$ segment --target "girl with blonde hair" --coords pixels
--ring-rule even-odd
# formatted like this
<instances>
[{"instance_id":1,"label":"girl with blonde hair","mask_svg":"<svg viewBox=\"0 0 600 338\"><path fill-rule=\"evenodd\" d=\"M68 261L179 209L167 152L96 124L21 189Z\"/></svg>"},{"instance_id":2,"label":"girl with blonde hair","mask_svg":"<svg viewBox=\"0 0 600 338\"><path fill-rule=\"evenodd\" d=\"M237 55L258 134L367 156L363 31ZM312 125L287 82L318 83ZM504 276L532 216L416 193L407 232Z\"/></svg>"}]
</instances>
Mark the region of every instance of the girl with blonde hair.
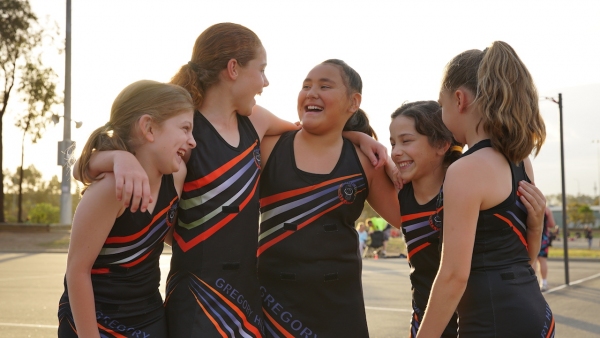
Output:
<instances>
[{"instance_id":1,"label":"girl with blonde hair","mask_svg":"<svg viewBox=\"0 0 600 338\"><path fill-rule=\"evenodd\" d=\"M439 337L456 309L459 319L459 333L461 337L552 337L554 333L554 320L550 309L540 291L530 261L534 260L540 247L542 223L526 224L527 212L519 198L518 181L533 179L533 171L527 157L533 152L537 154L545 139L545 127L538 108L539 97L529 72L514 50L505 42L497 41L484 51L468 50L458 55L448 63L443 78L439 99L444 123L458 142L467 144L469 149L447 169L444 185L443 242L440 268L435 279L422 323L417 337Z\"/></svg>"}]
</instances>

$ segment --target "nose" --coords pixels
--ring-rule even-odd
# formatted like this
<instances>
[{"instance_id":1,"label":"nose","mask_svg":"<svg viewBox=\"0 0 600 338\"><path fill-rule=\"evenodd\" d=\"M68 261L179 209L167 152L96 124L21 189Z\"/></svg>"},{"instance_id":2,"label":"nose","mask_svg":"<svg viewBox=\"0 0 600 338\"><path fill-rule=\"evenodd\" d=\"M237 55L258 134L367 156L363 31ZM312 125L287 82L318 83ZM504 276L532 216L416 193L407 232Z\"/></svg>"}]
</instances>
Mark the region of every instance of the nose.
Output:
<instances>
[{"instance_id":1,"label":"nose","mask_svg":"<svg viewBox=\"0 0 600 338\"><path fill-rule=\"evenodd\" d=\"M264 83L263 82L263 87L265 87L269 86L269 82L266 76L267 75L263 75Z\"/></svg>"},{"instance_id":2,"label":"nose","mask_svg":"<svg viewBox=\"0 0 600 338\"><path fill-rule=\"evenodd\" d=\"M318 95L315 88L317 86L312 86L308 91L306 95L308 99L309 98L317 98L318 96Z\"/></svg>"},{"instance_id":3,"label":"nose","mask_svg":"<svg viewBox=\"0 0 600 338\"><path fill-rule=\"evenodd\" d=\"M392 146L391 156L394 160L395 157L399 157L399 156L403 155L403 153L400 146L396 145L393 148Z\"/></svg>"},{"instance_id":4,"label":"nose","mask_svg":"<svg viewBox=\"0 0 600 338\"><path fill-rule=\"evenodd\" d=\"M188 139L188 144L191 150L192 149L196 147L196 142L193 136L193 135L190 134L190 137Z\"/></svg>"}]
</instances>

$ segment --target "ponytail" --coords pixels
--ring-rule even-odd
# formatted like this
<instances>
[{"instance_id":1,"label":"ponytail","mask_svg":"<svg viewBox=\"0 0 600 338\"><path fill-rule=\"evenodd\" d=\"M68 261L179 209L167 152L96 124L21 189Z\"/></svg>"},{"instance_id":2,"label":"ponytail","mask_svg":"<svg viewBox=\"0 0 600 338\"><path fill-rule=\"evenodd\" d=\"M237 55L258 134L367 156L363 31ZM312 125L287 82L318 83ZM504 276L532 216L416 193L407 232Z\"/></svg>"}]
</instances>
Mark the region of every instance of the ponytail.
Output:
<instances>
[{"instance_id":1,"label":"ponytail","mask_svg":"<svg viewBox=\"0 0 600 338\"><path fill-rule=\"evenodd\" d=\"M464 87L475 95L474 103L480 110L482 115L480 124L488 135L494 148L503 154L510 162L517 163L522 161L533 152L537 155L545 140L546 133L544 123L539 112L538 102L539 98L531 75L512 47L503 41L495 41L491 46L483 51L477 50L468 50L458 55L447 64L442 83L442 90L454 91L460 87Z\"/></svg>"},{"instance_id":2,"label":"ponytail","mask_svg":"<svg viewBox=\"0 0 600 338\"><path fill-rule=\"evenodd\" d=\"M364 133L372 137L377 141L377 136L375 131L371 126L367 114L363 110L359 108L348 120L344 126L343 131L355 131Z\"/></svg>"},{"instance_id":3,"label":"ponytail","mask_svg":"<svg viewBox=\"0 0 600 338\"><path fill-rule=\"evenodd\" d=\"M483 58L477 73L478 90L476 100L482 112L482 125L485 131L490 137L493 147L505 155L512 163L519 163L533 152L537 155L546 138L545 126L540 114L538 105L539 97L531 76L529 72L512 47L503 41L496 41L487 50Z\"/></svg>"},{"instance_id":4,"label":"ponytail","mask_svg":"<svg viewBox=\"0 0 600 338\"><path fill-rule=\"evenodd\" d=\"M82 150L79 160L78 166L78 170L81 176L81 180L84 185L84 191L93 181L98 180L89 173L89 162L94 151L113 150L122 150L132 152L125 141L116 133L112 129L108 123L107 124L93 131Z\"/></svg>"}]
</instances>

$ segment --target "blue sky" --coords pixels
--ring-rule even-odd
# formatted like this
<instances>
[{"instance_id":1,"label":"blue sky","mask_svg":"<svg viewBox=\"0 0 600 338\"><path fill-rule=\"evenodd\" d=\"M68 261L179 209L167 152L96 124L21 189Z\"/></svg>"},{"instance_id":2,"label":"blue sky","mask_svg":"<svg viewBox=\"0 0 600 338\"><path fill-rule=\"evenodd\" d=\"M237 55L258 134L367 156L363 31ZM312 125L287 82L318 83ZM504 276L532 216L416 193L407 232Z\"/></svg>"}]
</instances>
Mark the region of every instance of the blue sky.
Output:
<instances>
[{"instance_id":1,"label":"blue sky","mask_svg":"<svg viewBox=\"0 0 600 338\"><path fill-rule=\"evenodd\" d=\"M600 1L505 1L492 3L477 1L311 1L292 2L272 1L174 1L109 0L105 1L72 1L72 118L85 122L81 129L72 129L72 137L82 147L90 132L107 121L112 101L119 91L128 84L139 79L166 81L189 59L195 39L207 26L226 21L242 24L257 32L267 50L268 64L266 72L270 85L256 101L281 117L293 121L297 120L296 99L302 80L313 66L328 58L342 58L360 73L364 81L363 106L382 141L387 144L389 115L405 101L437 99L443 66L454 56L467 49L483 49L495 40L503 40L512 45L532 73L541 96L555 96L562 91L564 103L565 153L567 193L596 195L594 188L600 178L600 145L591 141L600 138L600 19ZM561 192L558 106L548 101L541 101L540 108L547 125L548 138L540 154L533 162L538 186L548 195ZM62 139L62 122L51 127L39 144L26 144L25 165L33 164L49 178L62 172L56 164L57 142ZM13 100L4 119L4 167L14 171L19 164L20 150L12 140L21 140L13 122L20 107ZM34 11L44 20L56 21L64 33L66 0L30 0ZM48 50L43 57L60 75L64 74L64 56Z\"/></svg>"}]
</instances>

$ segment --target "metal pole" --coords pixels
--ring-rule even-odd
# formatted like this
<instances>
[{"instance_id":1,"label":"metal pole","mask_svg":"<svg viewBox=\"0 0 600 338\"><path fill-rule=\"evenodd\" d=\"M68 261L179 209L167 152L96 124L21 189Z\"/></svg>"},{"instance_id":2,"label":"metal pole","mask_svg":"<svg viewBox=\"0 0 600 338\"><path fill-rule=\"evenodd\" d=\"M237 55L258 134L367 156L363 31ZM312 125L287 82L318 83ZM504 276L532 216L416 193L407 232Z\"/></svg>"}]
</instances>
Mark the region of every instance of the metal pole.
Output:
<instances>
[{"instance_id":1,"label":"metal pole","mask_svg":"<svg viewBox=\"0 0 600 338\"><path fill-rule=\"evenodd\" d=\"M558 103L559 107L560 125L560 138L561 160L561 167L562 189L562 217L564 252L565 279L565 284L569 286L569 276L568 253L568 241L567 230L566 197L565 180L564 157L563 130L563 123L562 100L562 95L563 94L559 93Z\"/></svg>"},{"instance_id":2,"label":"metal pole","mask_svg":"<svg viewBox=\"0 0 600 338\"><path fill-rule=\"evenodd\" d=\"M64 114L63 121L64 125L63 144L62 150L65 152L57 156L65 156L70 151L71 139L71 0L66 0L66 34L65 57L65 83ZM71 184L69 165L68 161L62 161L62 174L60 208L60 224L71 224L72 218L72 207Z\"/></svg>"}]
</instances>

